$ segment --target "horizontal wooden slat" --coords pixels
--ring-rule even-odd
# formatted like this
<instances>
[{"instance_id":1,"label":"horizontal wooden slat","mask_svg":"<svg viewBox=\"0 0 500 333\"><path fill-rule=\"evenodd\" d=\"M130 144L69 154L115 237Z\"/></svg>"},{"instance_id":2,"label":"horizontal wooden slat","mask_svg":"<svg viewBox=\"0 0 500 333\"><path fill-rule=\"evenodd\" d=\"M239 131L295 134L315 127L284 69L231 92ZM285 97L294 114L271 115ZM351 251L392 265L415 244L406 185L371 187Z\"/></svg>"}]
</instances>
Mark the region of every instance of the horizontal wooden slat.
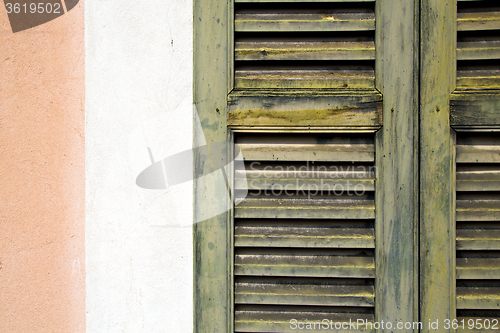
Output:
<instances>
[{"instance_id":1,"label":"horizontal wooden slat","mask_svg":"<svg viewBox=\"0 0 500 333\"><path fill-rule=\"evenodd\" d=\"M269 280L243 281L236 281L235 286L235 303L240 304L300 305L317 306L374 306L374 287L369 285L358 285L334 283L329 283L329 281L308 279L299 279L291 280L281 279L279 281L268 279Z\"/></svg>"},{"instance_id":2,"label":"horizontal wooden slat","mask_svg":"<svg viewBox=\"0 0 500 333\"><path fill-rule=\"evenodd\" d=\"M496 287L484 288L462 287L457 287L457 309L500 309L500 288Z\"/></svg>"},{"instance_id":3,"label":"horizontal wooden slat","mask_svg":"<svg viewBox=\"0 0 500 333\"><path fill-rule=\"evenodd\" d=\"M326 163L299 162L293 163L284 161L283 163L273 163L251 162L245 163L245 168L235 167L235 176L236 180L241 179L247 179L249 180L263 178L276 180L281 179L292 179L331 180L369 180L370 182L374 180L376 167L369 164L362 164L358 163L354 164L343 164L339 163L334 164ZM500 166L498 171L500 174Z\"/></svg>"},{"instance_id":4,"label":"horizontal wooden slat","mask_svg":"<svg viewBox=\"0 0 500 333\"><path fill-rule=\"evenodd\" d=\"M348 143L316 144L295 144L247 143L237 143L236 147L242 154L245 161L328 161L332 162L339 161L366 162L374 162L374 144L364 143Z\"/></svg>"},{"instance_id":5,"label":"horizontal wooden slat","mask_svg":"<svg viewBox=\"0 0 500 333\"><path fill-rule=\"evenodd\" d=\"M456 221L500 221L500 200L456 200Z\"/></svg>"},{"instance_id":6,"label":"horizontal wooden slat","mask_svg":"<svg viewBox=\"0 0 500 333\"><path fill-rule=\"evenodd\" d=\"M375 44L373 41L319 40L314 41L314 37L306 40L295 40L277 39L273 40L239 41L235 42L235 61L262 60L375 60Z\"/></svg>"},{"instance_id":7,"label":"horizontal wooden slat","mask_svg":"<svg viewBox=\"0 0 500 333\"><path fill-rule=\"evenodd\" d=\"M465 12L457 12L457 27L458 31L488 30L496 30L500 29L500 11L481 11L477 11Z\"/></svg>"},{"instance_id":8,"label":"horizontal wooden slat","mask_svg":"<svg viewBox=\"0 0 500 333\"><path fill-rule=\"evenodd\" d=\"M457 60L479 60L496 59L500 59L500 40L489 41L489 40L486 41L479 40L474 42L458 42L457 45L458 50L457 55Z\"/></svg>"},{"instance_id":9,"label":"horizontal wooden slat","mask_svg":"<svg viewBox=\"0 0 500 333\"><path fill-rule=\"evenodd\" d=\"M292 324L301 322L302 331L313 332L317 332L336 331L335 326L326 328L319 325L323 320L334 323L347 323L341 331L353 333L366 333L375 332L372 324L365 327L364 322L374 323L374 315L363 308L340 308L334 307L330 308L322 307L277 307L270 309L264 307L238 306L235 312L235 332L271 332L290 333L299 331L299 328ZM349 327L350 319L352 323L360 320L359 325Z\"/></svg>"},{"instance_id":10,"label":"horizontal wooden slat","mask_svg":"<svg viewBox=\"0 0 500 333\"><path fill-rule=\"evenodd\" d=\"M363 31L375 29L375 16L373 11L360 9L355 10L335 9L328 10L300 9L279 9L279 11L274 9L253 9L247 10L235 11L235 32L287 32L310 31Z\"/></svg>"},{"instance_id":11,"label":"horizontal wooden slat","mask_svg":"<svg viewBox=\"0 0 500 333\"><path fill-rule=\"evenodd\" d=\"M374 70L356 70L356 69L340 71L334 71L327 69L319 69L315 70L311 69L262 69L250 70L236 69L234 81L237 88L242 89L260 89L289 88L294 89L298 88L309 89L317 88L330 89L359 89L372 90L375 86L375 77Z\"/></svg>"},{"instance_id":12,"label":"horizontal wooden slat","mask_svg":"<svg viewBox=\"0 0 500 333\"><path fill-rule=\"evenodd\" d=\"M257 249L248 248L252 251L236 251L235 255L234 270L235 275L277 276L304 277L328 277L351 278L375 278L374 257L355 253L343 256L335 252L329 252L313 249L308 250L302 249L286 249L286 251L282 251L270 249Z\"/></svg>"},{"instance_id":13,"label":"horizontal wooden slat","mask_svg":"<svg viewBox=\"0 0 500 333\"><path fill-rule=\"evenodd\" d=\"M456 239L457 243L456 246L458 250L500 250L500 230L494 230L488 229L484 230L466 229L457 229L456 234Z\"/></svg>"},{"instance_id":14,"label":"horizontal wooden slat","mask_svg":"<svg viewBox=\"0 0 500 333\"><path fill-rule=\"evenodd\" d=\"M230 94L228 105L228 126L302 126L366 126L379 127L382 123L382 97L378 92L349 94L351 95L334 94L327 96L315 94L309 95L297 92L292 96L285 94L278 94L274 91L269 91L261 95L242 95Z\"/></svg>"},{"instance_id":15,"label":"horizontal wooden slat","mask_svg":"<svg viewBox=\"0 0 500 333\"><path fill-rule=\"evenodd\" d=\"M456 261L457 271L456 275L457 279L498 279L500 276L500 258L457 258Z\"/></svg>"},{"instance_id":16,"label":"horizontal wooden slat","mask_svg":"<svg viewBox=\"0 0 500 333\"><path fill-rule=\"evenodd\" d=\"M497 93L456 93L451 95L450 106L450 120L452 126L490 126L500 125L500 103L500 95ZM500 71L498 72L499 84L500 89Z\"/></svg>"},{"instance_id":17,"label":"horizontal wooden slat","mask_svg":"<svg viewBox=\"0 0 500 333\"><path fill-rule=\"evenodd\" d=\"M306 222L298 223L271 223L267 221L263 222L257 220L243 225L236 225L234 233L235 240L234 245L238 247L294 247L347 248L374 248L375 244L374 229L370 228L342 227L325 223Z\"/></svg>"},{"instance_id":18,"label":"horizontal wooden slat","mask_svg":"<svg viewBox=\"0 0 500 333\"><path fill-rule=\"evenodd\" d=\"M375 216L375 208L373 200L354 200L320 199L288 199L246 198L240 204L235 207L235 217L238 218L322 218L359 219L373 219Z\"/></svg>"}]
</instances>

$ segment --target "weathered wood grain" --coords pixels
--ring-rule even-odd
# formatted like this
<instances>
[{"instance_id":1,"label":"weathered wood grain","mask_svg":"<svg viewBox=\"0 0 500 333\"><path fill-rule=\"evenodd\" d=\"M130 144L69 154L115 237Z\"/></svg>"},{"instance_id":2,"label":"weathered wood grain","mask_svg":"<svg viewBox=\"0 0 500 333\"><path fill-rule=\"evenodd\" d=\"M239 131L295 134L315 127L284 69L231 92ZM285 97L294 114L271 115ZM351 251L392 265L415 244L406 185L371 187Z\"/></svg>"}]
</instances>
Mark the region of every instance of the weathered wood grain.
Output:
<instances>
[{"instance_id":1,"label":"weathered wood grain","mask_svg":"<svg viewBox=\"0 0 500 333\"><path fill-rule=\"evenodd\" d=\"M235 12L235 32L287 32L310 31L359 31L374 30L375 26L375 16L373 11L360 9L354 10L333 9L329 10L299 9L283 9L279 10L254 9L244 10Z\"/></svg>"},{"instance_id":2,"label":"weathered wood grain","mask_svg":"<svg viewBox=\"0 0 500 333\"><path fill-rule=\"evenodd\" d=\"M454 156L454 135L450 126L450 93L455 90L456 78L456 33L455 28L457 23L456 0L421 0L421 26L420 33L421 43L420 74L420 217L420 320L425 323L430 320L435 321L453 320L456 316L455 275L455 218L454 195L455 191ZM438 330L434 330L425 325L422 332L450 332L441 325Z\"/></svg>"},{"instance_id":3,"label":"weathered wood grain","mask_svg":"<svg viewBox=\"0 0 500 333\"><path fill-rule=\"evenodd\" d=\"M361 92L354 95L340 94L333 94L329 96L299 93L292 95L262 95L246 96L230 94L228 104L228 126L235 126L340 126L354 126L379 128L382 123L382 96L375 92Z\"/></svg>"},{"instance_id":4,"label":"weathered wood grain","mask_svg":"<svg viewBox=\"0 0 500 333\"><path fill-rule=\"evenodd\" d=\"M450 106L450 121L452 126L459 126L463 128L476 126L489 127L500 126L500 94L496 92L466 93L457 92L451 95ZM476 87L482 87L479 83Z\"/></svg>"}]
</instances>

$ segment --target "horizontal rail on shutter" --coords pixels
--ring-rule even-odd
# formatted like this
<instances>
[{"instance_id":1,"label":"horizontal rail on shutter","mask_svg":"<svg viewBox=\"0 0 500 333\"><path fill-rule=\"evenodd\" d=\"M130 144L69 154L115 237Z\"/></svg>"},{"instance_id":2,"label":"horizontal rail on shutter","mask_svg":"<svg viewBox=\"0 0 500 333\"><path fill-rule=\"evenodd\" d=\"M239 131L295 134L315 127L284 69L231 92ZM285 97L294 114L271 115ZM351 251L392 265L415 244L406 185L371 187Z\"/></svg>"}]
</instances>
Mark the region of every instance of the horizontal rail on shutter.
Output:
<instances>
[{"instance_id":1,"label":"horizontal rail on shutter","mask_svg":"<svg viewBox=\"0 0 500 333\"><path fill-rule=\"evenodd\" d=\"M302 221L282 221L281 220L237 220L234 233L235 241L234 245L237 247L302 247L335 248L375 248L375 238L373 225L366 227L366 222L359 221L338 223L333 223L329 220L326 221L322 220L316 221L312 220ZM360 224L365 227L359 227Z\"/></svg>"},{"instance_id":2,"label":"horizontal rail on shutter","mask_svg":"<svg viewBox=\"0 0 500 333\"><path fill-rule=\"evenodd\" d=\"M375 16L373 11L365 10L350 11L339 9L323 10L305 9L297 10L284 8L279 10L269 10L263 9L245 10L235 11L235 32L286 32L309 31L363 31L375 29Z\"/></svg>"},{"instance_id":3,"label":"horizontal rail on shutter","mask_svg":"<svg viewBox=\"0 0 500 333\"><path fill-rule=\"evenodd\" d=\"M365 333L376 332L373 328L374 317L373 310L361 307L354 308L344 307L323 307L319 306L315 307L281 306L272 307L264 306L238 305L235 310L235 332L275 332L286 333L297 332L297 328L292 325L294 319L298 321L312 324L306 332L322 332L326 331L318 323L325 319L329 322L333 321L333 328L328 328L335 332L335 323L356 322L360 319L360 325L355 325L353 329L345 329L344 332L361 333Z\"/></svg>"},{"instance_id":4,"label":"horizontal rail on shutter","mask_svg":"<svg viewBox=\"0 0 500 333\"><path fill-rule=\"evenodd\" d=\"M235 304L285 305L302 305L325 306L374 306L374 302L375 294L373 285L353 284L351 280L298 278L294 279L286 278L266 278L258 279L254 277L249 279L247 278L236 279L235 286Z\"/></svg>"},{"instance_id":5,"label":"horizontal rail on shutter","mask_svg":"<svg viewBox=\"0 0 500 333\"><path fill-rule=\"evenodd\" d=\"M286 250L267 248L256 249L238 248L235 252L234 273L236 276L241 275L307 277L328 277L351 278L375 278L375 272L373 252L369 257L371 251L366 252L350 250L337 250L339 251L320 249L286 249Z\"/></svg>"},{"instance_id":6,"label":"horizontal rail on shutter","mask_svg":"<svg viewBox=\"0 0 500 333\"><path fill-rule=\"evenodd\" d=\"M500 109L500 94L493 92L487 93L479 92L459 92L451 94L450 107L450 121L452 126L456 128L470 128L479 127L492 128L500 126L500 112L496 111ZM498 72L498 88L500 88L500 69ZM471 75L472 80L478 79ZM460 83L460 77L458 79Z\"/></svg>"},{"instance_id":7,"label":"horizontal rail on shutter","mask_svg":"<svg viewBox=\"0 0 500 333\"><path fill-rule=\"evenodd\" d=\"M315 40L311 38L301 40L271 39L263 39L259 40L255 39L236 41L235 46L235 61L248 60L375 60L375 45L374 41L366 41L334 40L326 41L323 39Z\"/></svg>"},{"instance_id":8,"label":"horizontal rail on shutter","mask_svg":"<svg viewBox=\"0 0 500 333\"><path fill-rule=\"evenodd\" d=\"M294 91L293 95L287 94L278 94L274 91L263 91L262 94L254 95L247 93L233 93L229 95L228 108L228 126L235 126L324 126L348 126L353 128L360 127L366 127L379 128L382 124L382 96L377 91L367 92L359 91L352 95L339 94L323 95L317 92L313 94L305 94Z\"/></svg>"}]
</instances>

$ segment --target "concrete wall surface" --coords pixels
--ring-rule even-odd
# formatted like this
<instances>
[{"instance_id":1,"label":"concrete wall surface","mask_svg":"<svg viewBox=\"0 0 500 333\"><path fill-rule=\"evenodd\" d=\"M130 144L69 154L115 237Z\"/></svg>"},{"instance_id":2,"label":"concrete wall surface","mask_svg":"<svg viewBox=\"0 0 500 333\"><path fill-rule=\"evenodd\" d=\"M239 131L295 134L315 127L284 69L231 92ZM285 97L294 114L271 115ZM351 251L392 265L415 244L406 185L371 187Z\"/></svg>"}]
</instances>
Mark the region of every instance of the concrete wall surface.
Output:
<instances>
[{"instance_id":1,"label":"concrete wall surface","mask_svg":"<svg viewBox=\"0 0 500 333\"><path fill-rule=\"evenodd\" d=\"M84 153L84 0L66 14L42 25L16 33L12 32L3 1L0 4L0 333L85 332L85 269L84 228L85 198Z\"/></svg>"}]
</instances>

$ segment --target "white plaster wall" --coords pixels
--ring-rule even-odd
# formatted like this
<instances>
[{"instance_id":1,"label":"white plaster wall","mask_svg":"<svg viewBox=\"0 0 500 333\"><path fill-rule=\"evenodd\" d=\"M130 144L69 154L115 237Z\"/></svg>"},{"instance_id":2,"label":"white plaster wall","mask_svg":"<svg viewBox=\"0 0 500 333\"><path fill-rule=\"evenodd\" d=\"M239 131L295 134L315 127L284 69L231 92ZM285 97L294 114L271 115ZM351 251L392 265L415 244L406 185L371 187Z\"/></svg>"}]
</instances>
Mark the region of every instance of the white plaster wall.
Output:
<instances>
[{"instance_id":1,"label":"white plaster wall","mask_svg":"<svg viewBox=\"0 0 500 333\"><path fill-rule=\"evenodd\" d=\"M127 0L85 0L86 122L86 290L87 332L192 332L192 273L193 267L192 248L192 184L187 183L165 190L149 190L138 187L135 183L136 176L151 163L147 147L151 147L155 160L159 160L173 153L192 148L192 0L137 1Z\"/></svg>"}]
</instances>

